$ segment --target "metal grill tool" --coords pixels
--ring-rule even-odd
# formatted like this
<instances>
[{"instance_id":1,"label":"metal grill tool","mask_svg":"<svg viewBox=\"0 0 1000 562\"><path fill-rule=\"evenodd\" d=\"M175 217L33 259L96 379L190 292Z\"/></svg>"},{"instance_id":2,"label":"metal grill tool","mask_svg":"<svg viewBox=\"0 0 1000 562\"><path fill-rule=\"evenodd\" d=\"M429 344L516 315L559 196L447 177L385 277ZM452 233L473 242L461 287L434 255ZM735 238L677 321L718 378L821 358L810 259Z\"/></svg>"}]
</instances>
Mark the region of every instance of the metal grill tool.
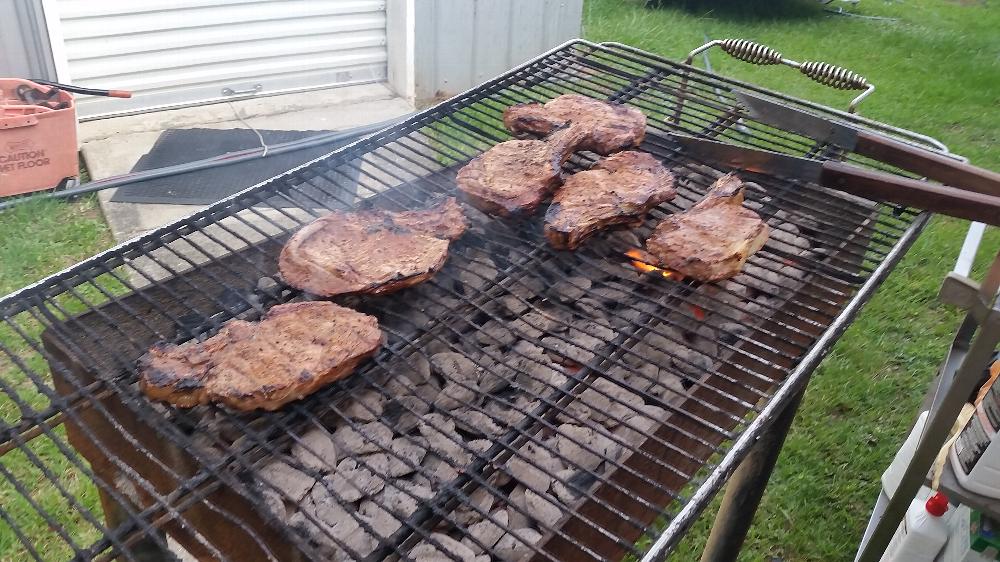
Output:
<instances>
[{"instance_id":1,"label":"metal grill tool","mask_svg":"<svg viewBox=\"0 0 1000 562\"><path fill-rule=\"evenodd\" d=\"M680 133L821 160L835 159L904 174L836 143L755 120L736 96L749 92L867 132L893 135L919 153L948 158L923 137L782 96L621 46L574 41L405 121L0 299L0 432L0 516L9 530L4 545L15 559L155 559L167 549L166 536L202 560L427 559L573 560L663 557L670 552L765 429L803 388L809 376L926 224L928 214L824 189L801 181L748 173L747 203L771 225L772 237L741 275L725 283L699 286L629 257L659 219L694 204L721 172L690 157L670 135ZM276 279L276 256L288 234L323 213L331 200L350 207L418 208L437 195L455 193L454 174L465 162L508 136L499 117L510 104L545 100L571 92L633 105L650 118L644 149L674 168L679 178L679 197L655 211L638 230L601 234L574 253L553 251L545 244L539 216L515 223L470 213L471 229L453 248L446 267L429 282L394 295L338 300L378 317L388 341L381 352L354 375L277 412L245 414L207 406L182 411L149 402L136 388L135 360L154 342L205 338L230 318L255 318L273 304L307 298ZM567 165L569 171L584 169L596 158L582 152Z\"/></svg>"}]
</instances>

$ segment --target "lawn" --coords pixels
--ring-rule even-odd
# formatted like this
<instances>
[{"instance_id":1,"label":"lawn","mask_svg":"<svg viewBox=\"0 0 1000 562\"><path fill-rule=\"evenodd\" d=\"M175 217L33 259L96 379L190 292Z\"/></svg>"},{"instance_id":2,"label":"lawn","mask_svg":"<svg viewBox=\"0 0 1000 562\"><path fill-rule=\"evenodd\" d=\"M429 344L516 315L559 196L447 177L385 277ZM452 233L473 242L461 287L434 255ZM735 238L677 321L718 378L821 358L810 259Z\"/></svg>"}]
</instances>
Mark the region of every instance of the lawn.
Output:
<instances>
[{"instance_id":1,"label":"lawn","mask_svg":"<svg viewBox=\"0 0 1000 562\"><path fill-rule=\"evenodd\" d=\"M906 433L960 317L956 311L937 303L935 296L941 279L953 264L968 224L962 221L937 217L813 378L740 560L827 561L851 560L879 486L878 478ZM744 38L766 43L794 60L822 60L862 73L878 86L876 92L860 106L863 115L933 136L980 166L1000 170L1000 153L996 149L1000 125L1000 12L995 4L983 1L912 0L902 1L864 0L850 12L887 19L854 18L829 14L818 3L807 1L664 2L661 8L646 9L641 1L587 0L583 33L589 40L622 42L678 59L709 38ZM784 67L754 67L712 50L711 61L714 71L843 109L853 94L827 89ZM711 523L707 515L674 556L683 561L696 560ZM1000 245L1000 232L991 228L983 244L978 269Z\"/></svg>"},{"instance_id":2,"label":"lawn","mask_svg":"<svg viewBox=\"0 0 1000 562\"><path fill-rule=\"evenodd\" d=\"M828 561L851 560L878 486L878 478L911 424L917 406L956 325L959 313L935 302L936 289L957 254L966 225L963 221L937 218L815 375L778 465L741 560ZM584 34L591 40L624 42L677 59L709 38L740 37L767 43L795 60L823 60L846 66L869 77L879 88L861 107L863 115L934 136L979 165L1000 170L1000 156L995 149L1000 120L1000 9L974 0L912 0L902 1L864 0L851 11L888 20L833 16L812 0L704 2L665 2L662 8L646 9L641 0L586 0ZM4 294L109 246L113 242L92 198L79 201L38 203L0 214L0 294ZM820 87L787 67L751 67L716 51L710 56L715 71L837 107L845 107L852 94ZM711 521L707 515L674 557L683 561L696 560ZM93 506L92 490L68 473L67 485ZM0 560L23 559L14 545L2 539L7 533L0 532ZM979 261L986 259L986 249L1000 248L1000 231L989 231ZM59 501L50 489L37 489L32 494L39 502ZM21 499L0 495L5 510ZM45 557L63 560L66 551L52 551ZM5 458L2 462L13 471L23 467L9 465L19 459ZM44 522L38 522L37 537L45 536Z\"/></svg>"}]
</instances>

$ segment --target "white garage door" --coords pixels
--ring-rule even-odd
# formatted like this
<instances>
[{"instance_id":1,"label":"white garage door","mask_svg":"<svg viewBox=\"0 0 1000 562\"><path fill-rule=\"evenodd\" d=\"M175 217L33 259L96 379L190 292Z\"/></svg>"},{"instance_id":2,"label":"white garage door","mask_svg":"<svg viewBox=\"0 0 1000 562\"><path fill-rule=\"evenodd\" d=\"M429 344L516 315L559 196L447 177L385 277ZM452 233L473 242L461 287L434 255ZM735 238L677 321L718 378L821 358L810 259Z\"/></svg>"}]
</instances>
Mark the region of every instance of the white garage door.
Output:
<instances>
[{"instance_id":1,"label":"white garage door","mask_svg":"<svg viewBox=\"0 0 1000 562\"><path fill-rule=\"evenodd\" d=\"M77 97L80 116L90 116L217 100L256 90L260 95L325 86L381 81L386 77L386 35L385 0L133 0L129 1L53 0L44 3L60 80L95 88L133 90L132 100L83 96Z\"/></svg>"}]
</instances>

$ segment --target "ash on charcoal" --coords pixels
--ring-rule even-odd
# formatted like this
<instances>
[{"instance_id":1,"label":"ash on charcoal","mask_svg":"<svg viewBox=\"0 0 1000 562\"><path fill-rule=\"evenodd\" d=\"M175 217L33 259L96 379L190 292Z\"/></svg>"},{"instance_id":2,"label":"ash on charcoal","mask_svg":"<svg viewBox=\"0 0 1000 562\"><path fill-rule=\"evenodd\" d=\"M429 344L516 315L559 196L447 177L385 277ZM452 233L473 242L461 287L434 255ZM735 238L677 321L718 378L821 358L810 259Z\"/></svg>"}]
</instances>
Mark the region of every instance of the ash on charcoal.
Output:
<instances>
[{"instance_id":1,"label":"ash on charcoal","mask_svg":"<svg viewBox=\"0 0 1000 562\"><path fill-rule=\"evenodd\" d=\"M540 312L534 311L512 321L509 325L510 331L518 337L530 339L537 339L541 337L543 333L549 331L553 326L552 320Z\"/></svg>"},{"instance_id":2,"label":"ash on charcoal","mask_svg":"<svg viewBox=\"0 0 1000 562\"><path fill-rule=\"evenodd\" d=\"M645 393L657 382L659 375L659 367L652 363L646 363L637 367L617 365L608 370L608 377L612 380L620 381L640 394Z\"/></svg>"},{"instance_id":3,"label":"ash on charcoal","mask_svg":"<svg viewBox=\"0 0 1000 562\"><path fill-rule=\"evenodd\" d=\"M575 302L575 307L583 313L586 317L603 319L607 317L607 312L601 303L595 299L584 297Z\"/></svg>"},{"instance_id":4,"label":"ash on charcoal","mask_svg":"<svg viewBox=\"0 0 1000 562\"><path fill-rule=\"evenodd\" d=\"M544 493L549 489L552 479L552 474L562 469L562 465L560 461L552 456L548 450L539 446L533 442L526 442L519 450L520 455L514 455L508 460L505 469L512 477L529 489Z\"/></svg>"},{"instance_id":5,"label":"ash on charcoal","mask_svg":"<svg viewBox=\"0 0 1000 562\"><path fill-rule=\"evenodd\" d=\"M518 316L528 311L529 305L525 298L515 294L507 294L499 298L500 302L507 314L511 316Z\"/></svg>"},{"instance_id":6,"label":"ash on charcoal","mask_svg":"<svg viewBox=\"0 0 1000 562\"><path fill-rule=\"evenodd\" d=\"M458 560L462 562L474 562L475 554L471 549L460 542L442 533L433 533L428 540L423 541L410 550L409 555L415 562L454 560Z\"/></svg>"},{"instance_id":7,"label":"ash on charcoal","mask_svg":"<svg viewBox=\"0 0 1000 562\"><path fill-rule=\"evenodd\" d=\"M562 511L558 504L558 501L547 494L541 494L529 489L525 491L525 500L527 509L543 528L552 528L557 521L562 517Z\"/></svg>"},{"instance_id":8,"label":"ash on charcoal","mask_svg":"<svg viewBox=\"0 0 1000 562\"><path fill-rule=\"evenodd\" d=\"M313 428L306 432L291 448L291 454L301 462L304 467L315 470L326 471L332 470L338 463L338 451L333 439L327 431L321 428Z\"/></svg>"},{"instance_id":9,"label":"ash on charcoal","mask_svg":"<svg viewBox=\"0 0 1000 562\"><path fill-rule=\"evenodd\" d=\"M456 352L443 352L434 354L430 358L430 363L433 371L442 377L447 381L476 381L478 378L477 365L466 356Z\"/></svg>"},{"instance_id":10,"label":"ash on charcoal","mask_svg":"<svg viewBox=\"0 0 1000 562\"><path fill-rule=\"evenodd\" d=\"M265 483L262 487L265 491L280 492L279 496L294 504L300 502L306 495L315 483L316 479L283 462L273 461L259 471L259 478Z\"/></svg>"},{"instance_id":11,"label":"ash on charcoal","mask_svg":"<svg viewBox=\"0 0 1000 562\"><path fill-rule=\"evenodd\" d=\"M507 328L506 323L502 323L496 320L491 319L476 331L476 338L479 343L485 346L506 346L512 344L518 338Z\"/></svg>"},{"instance_id":12,"label":"ash on charcoal","mask_svg":"<svg viewBox=\"0 0 1000 562\"><path fill-rule=\"evenodd\" d=\"M485 439L477 439L468 442L468 445L471 450L478 455L481 456L493 445L492 441Z\"/></svg>"},{"instance_id":13,"label":"ash on charcoal","mask_svg":"<svg viewBox=\"0 0 1000 562\"><path fill-rule=\"evenodd\" d=\"M406 437L400 437L392 440L389 447L390 451L394 454L389 455L389 461L387 474L392 477L398 477L413 473L419 467L427 451L426 447L420 443L415 442L416 438Z\"/></svg>"},{"instance_id":14,"label":"ash on charcoal","mask_svg":"<svg viewBox=\"0 0 1000 562\"><path fill-rule=\"evenodd\" d=\"M406 433L415 428L423 415L429 412L430 408L430 404L417 396L398 395L395 399L387 403L384 410L384 419L398 431L401 433Z\"/></svg>"},{"instance_id":15,"label":"ash on charcoal","mask_svg":"<svg viewBox=\"0 0 1000 562\"><path fill-rule=\"evenodd\" d=\"M439 319L446 315L449 311L453 311L461 307L463 303L461 300L445 296L437 296L421 308L427 316L433 319Z\"/></svg>"},{"instance_id":16,"label":"ash on charcoal","mask_svg":"<svg viewBox=\"0 0 1000 562\"><path fill-rule=\"evenodd\" d=\"M496 422L508 426L516 425L524 416L523 412L519 411L515 408L512 408L507 404L495 401L490 401L485 405L484 409Z\"/></svg>"},{"instance_id":17,"label":"ash on charcoal","mask_svg":"<svg viewBox=\"0 0 1000 562\"><path fill-rule=\"evenodd\" d=\"M427 440L427 446L429 451L457 466L463 466L469 462L470 454L465 448L464 440L458 435L454 421L443 417L439 414L433 413L424 417L425 421L418 426L420 432Z\"/></svg>"},{"instance_id":18,"label":"ash on charcoal","mask_svg":"<svg viewBox=\"0 0 1000 562\"><path fill-rule=\"evenodd\" d=\"M712 358L699 351L683 345L677 345L673 351L673 355L671 358L671 364L675 370L692 378L698 379L712 370L714 362Z\"/></svg>"},{"instance_id":19,"label":"ash on charcoal","mask_svg":"<svg viewBox=\"0 0 1000 562\"><path fill-rule=\"evenodd\" d=\"M591 289L590 293L594 297L605 303L609 304L620 303L625 301L630 298L629 290L622 284L614 282L607 282Z\"/></svg>"},{"instance_id":20,"label":"ash on charcoal","mask_svg":"<svg viewBox=\"0 0 1000 562\"><path fill-rule=\"evenodd\" d=\"M439 410L452 410L461 407L465 407L469 405L474 405L478 402L479 392L478 385L475 380L464 380L447 382L438 395L434 402L434 406Z\"/></svg>"},{"instance_id":21,"label":"ash on charcoal","mask_svg":"<svg viewBox=\"0 0 1000 562\"><path fill-rule=\"evenodd\" d=\"M635 307L625 306L615 311L614 315L611 318L611 324L616 328L620 329L632 327L639 323L644 313L641 309Z\"/></svg>"},{"instance_id":22,"label":"ash on charcoal","mask_svg":"<svg viewBox=\"0 0 1000 562\"><path fill-rule=\"evenodd\" d=\"M606 387L610 396L610 407L605 416L600 421L609 427L613 427L637 414L639 410L644 404L643 399L637 394L623 387L606 380L602 380Z\"/></svg>"},{"instance_id":23,"label":"ash on charcoal","mask_svg":"<svg viewBox=\"0 0 1000 562\"><path fill-rule=\"evenodd\" d=\"M571 276L557 282L549 288L548 294L554 299L564 303L571 303L576 301L585 296L592 284L591 280L585 277L579 276Z\"/></svg>"},{"instance_id":24,"label":"ash on charcoal","mask_svg":"<svg viewBox=\"0 0 1000 562\"><path fill-rule=\"evenodd\" d=\"M514 379L516 372L513 367L503 362L506 354L497 347L485 347L479 360L481 366L478 386L481 393L488 394L496 393L507 387Z\"/></svg>"},{"instance_id":25,"label":"ash on charcoal","mask_svg":"<svg viewBox=\"0 0 1000 562\"><path fill-rule=\"evenodd\" d=\"M504 533L504 529L508 527L509 519L506 510L500 510L492 513L488 518L468 526L468 536L464 538L461 542L477 554L479 554L493 547L499 540Z\"/></svg>"},{"instance_id":26,"label":"ash on charcoal","mask_svg":"<svg viewBox=\"0 0 1000 562\"><path fill-rule=\"evenodd\" d=\"M752 263L746 265L742 273L733 279L740 282L751 288L768 295L779 295L783 290L783 284L785 280L781 274Z\"/></svg>"},{"instance_id":27,"label":"ash on charcoal","mask_svg":"<svg viewBox=\"0 0 1000 562\"><path fill-rule=\"evenodd\" d=\"M431 380L426 383L416 386L412 392L416 397L426 402L430 405L436 400L441 391L441 388L436 381Z\"/></svg>"},{"instance_id":28,"label":"ash on charcoal","mask_svg":"<svg viewBox=\"0 0 1000 562\"><path fill-rule=\"evenodd\" d=\"M481 291L493 283L498 276L498 272L493 261L488 257L481 255L481 256L463 263L457 274L457 278L463 286L466 296L471 296L477 291Z\"/></svg>"},{"instance_id":29,"label":"ash on charcoal","mask_svg":"<svg viewBox=\"0 0 1000 562\"><path fill-rule=\"evenodd\" d=\"M683 385L683 379L669 369L664 368L659 371L659 381L649 389L649 393L660 398L665 402L675 404L684 398L686 391Z\"/></svg>"},{"instance_id":30,"label":"ash on charcoal","mask_svg":"<svg viewBox=\"0 0 1000 562\"><path fill-rule=\"evenodd\" d=\"M493 551L497 557L506 562L513 562L520 559L525 555L531 551L530 545L533 545L541 539L541 533L531 528L520 528L504 535L497 543Z\"/></svg>"},{"instance_id":31,"label":"ash on charcoal","mask_svg":"<svg viewBox=\"0 0 1000 562\"><path fill-rule=\"evenodd\" d=\"M557 414L556 419L562 422L571 423L578 423L590 419L597 421L602 421L611 408L611 401L607 394L610 387L615 386L605 379L599 379L594 381L572 402L563 410Z\"/></svg>"},{"instance_id":32,"label":"ash on charcoal","mask_svg":"<svg viewBox=\"0 0 1000 562\"><path fill-rule=\"evenodd\" d=\"M400 480L393 483L393 485L405 491L409 495L419 501L431 499L435 494L429 485L416 482L414 478L413 480Z\"/></svg>"},{"instance_id":33,"label":"ash on charcoal","mask_svg":"<svg viewBox=\"0 0 1000 562\"><path fill-rule=\"evenodd\" d=\"M771 229L767 245L773 250L795 255L810 248L810 242L804 237L800 236L798 227L790 223L785 223L783 226Z\"/></svg>"},{"instance_id":34,"label":"ash on charcoal","mask_svg":"<svg viewBox=\"0 0 1000 562\"><path fill-rule=\"evenodd\" d=\"M481 411L466 408L457 410L452 413L454 417L457 427L470 434L491 437L501 434L503 431L490 417Z\"/></svg>"},{"instance_id":35,"label":"ash on charcoal","mask_svg":"<svg viewBox=\"0 0 1000 562\"><path fill-rule=\"evenodd\" d=\"M415 384L421 384L426 382L430 379L431 369L430 362L422 354L414 353L407 358L408 363L394 367L394 373L405 376Z\"/></svg>"},{"instance_id":36,"label":"ash on charcoal","mask_svg":"<svg viewBox=\"0 0 1000 562\"><path fill-rule=\"evenodd\" d=\"M526 489L523 485L517 485L508 495L508 502L509 506L507 510L511 529L512 528L530 527L531 523L530 517L526 507L525 493Z\"/></svg>"},{"instance_id":37,"label":"ash on charcoal","mask_svg":"<svg viewBox=\"0 0 1000 562\"><path fill-rule=\"evenodd\" d=\"M654 431L668 416L666 410L655 406L647 405L643 405L640 413L625 421L614 432L623 442L635 445L639 443Z\"/></svg>"},{"instance_id":38,"label":"ash on charcoal","mask_svg":"<svg viewBox=\"0 0 1000 562\"><path fill-rule=\"evenodd\" d=\"M393 430L380 421L358 424L357 429L347 425L339 427L333 434L333 442L340 453L348 455L358 455L386 449L393 438Z\"/></svg>"},{"instance_id":39,"label":"ash on charcoal","mask_svg":"<svg viewBox=\"0 0 1000 562\"><path fill-rule=\"evenodd\" d=\"M495 498L486 488L478 488L467 497L453 513L452 520L459 525L467 526L473 523L483 520L484 514L489 512L492 509Z\"/></svg>"},{"instance_id":40,"label":"ash on charcoal","mask_svg":"<svg viewBox=\"0 0 1000 562\"><path fill-rule=\"evenodd\" d=\"M564 340L562 337L550 336L542 338L541 343L547 347L547 353L556 361L581 365L587 363L595 357L593 350L601 341L571 329Z\"/></svg>"},{"instance_id":41,"label":"ash on charcoal","mask_svg":"<svg viewBox=\"0 0 1000 562\"><path fill-rule=\"evenodd\" d=\"M588 427L572 424L562 424L557 429L556 447L560 455L571 468L580 468L586 470L595 470L605 458L616 459L621 447L609 437Z\"/></svg>"},{"instance_id":42,"label":"ash on charcoal","mask_svg":"<svg viewBox=\"0 0 1000 562\"><path fill-rule=\"evenodd\" d=\"M745 336L750 333L751 327L746 324L734 322L726 322L718 325L719 335L719 341L726 344L733 344L739 340L742 336Z\"/></svg>"},{"instance_id":43,"label":"ash on charcoal","mask_svg":"<svg viewBox=\"0 0 1000 562\"><path fill-rule=\"evenodd\" d=\"M382 414L384 398L380 393L374 390L364 390L354 394L343 409L343 415L348 418L361 422L367 422L374 421Z\"/></svg>"},{"instance_id":44,"label":"ash on charcoal","mask_svg":"<svg viewBox=\"0 0 1000 562\"><path fill-rule=\"evenodd\" d=\"M385 480L367 467L360 466L355 459L349 458L342 460L338 465L336 471L324 478L324 484L328 485L335 497L339 497L342 501L353 502L379 492L384 486Z\"/></svg>"},{"instance_id":45,"label":"ash on charcoal","mask_svg":"<svg viewBox=\"0 0 1000 562\"><path fill-rule=\"evenodd\" d=\"M590 474L585 472L570 468L559 471L555 476L552 486L552 491L560 501L567 505L572 504L580 495L579 490L586 489L578 486L579 474Z\"/></svg>"},{"instance_id":46,"label":"ash on charcoal","mask_svg":"<svg viewBox=\"0 0 1000 562\"><path fill-rule=\"evenodd\" d=\"M521 275L515 279L513 283L507 289L511 295L527 300L539 295L544 291L545 283L541 278L531 275Z\"/></svg>"}]
</instances>

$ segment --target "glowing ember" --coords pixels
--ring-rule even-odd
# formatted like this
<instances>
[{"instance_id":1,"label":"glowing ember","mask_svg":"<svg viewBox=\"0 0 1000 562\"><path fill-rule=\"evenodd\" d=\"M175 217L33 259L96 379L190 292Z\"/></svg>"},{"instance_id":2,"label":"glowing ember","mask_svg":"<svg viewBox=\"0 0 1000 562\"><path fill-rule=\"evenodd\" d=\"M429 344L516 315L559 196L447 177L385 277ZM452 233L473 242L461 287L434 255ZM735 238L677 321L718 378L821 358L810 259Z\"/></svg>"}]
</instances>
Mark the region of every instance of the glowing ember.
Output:
<instances>
[{"instance_id":1,"label":"glowing ember","mask_svg":"<svg viewBox=\"0 0 1000 562\"><path fill-rule=\"evenodd\" d=\"M675 277L675 273L652 265L646 262L641 260L646 257L642 251L633 248L625 252L626 255L634 259L629 262L636 268L645 273L654 272L658 272L665 278L670 278Z\"/></svg>"},{"instance_id":2,"label":"glowing ember","mask_svg":"<svg viewBox=\"0 0 1000 562\"><path fill-rule=\"evenodd\" d=\"M702 321L706 318L706 311L702 308L696 305L690 305L691 310L694 316L697 320Z\"/></svg>"}]
</instances>

